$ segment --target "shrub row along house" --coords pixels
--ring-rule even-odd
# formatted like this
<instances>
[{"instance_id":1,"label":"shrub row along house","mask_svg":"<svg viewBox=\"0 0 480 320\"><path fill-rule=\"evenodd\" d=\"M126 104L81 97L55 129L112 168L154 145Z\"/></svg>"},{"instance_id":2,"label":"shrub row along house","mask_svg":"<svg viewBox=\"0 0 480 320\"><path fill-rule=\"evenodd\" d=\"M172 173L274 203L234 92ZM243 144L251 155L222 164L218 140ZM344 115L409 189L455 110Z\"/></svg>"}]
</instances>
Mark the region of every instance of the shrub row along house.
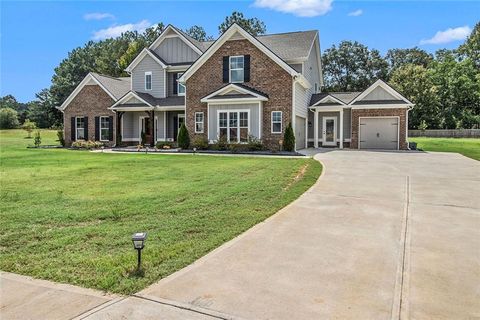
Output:
<instances>
[{"instance_id":1,"label":"shrub row along house","mask_svg":"<svg viewBox=\"0 0 480 320\"><path fill-rule=\"evenodd\" d=\"M75 140L97 140L111 146L118 144L138 144L143 137L151 146L160 141L176 141L180 126L185 123L192 141L199 138L214 144L220 137L231 143L242 143L253 137L261 140L265 146L273 150L279 149L287 125L291 122L296 140L296 148L327 146L362 148L407 149L408 110L414 105L380 79L363 92L337 93L322 92L322 67L318 31L308 31L266 35L254 37L235 23L215 41L199 42L170 24L150 47L143 50L126 69L131 77L115 78L94 73L89 73L59 108L64 114L65 139L68 146Z\"/></svg>"}]
</instances>

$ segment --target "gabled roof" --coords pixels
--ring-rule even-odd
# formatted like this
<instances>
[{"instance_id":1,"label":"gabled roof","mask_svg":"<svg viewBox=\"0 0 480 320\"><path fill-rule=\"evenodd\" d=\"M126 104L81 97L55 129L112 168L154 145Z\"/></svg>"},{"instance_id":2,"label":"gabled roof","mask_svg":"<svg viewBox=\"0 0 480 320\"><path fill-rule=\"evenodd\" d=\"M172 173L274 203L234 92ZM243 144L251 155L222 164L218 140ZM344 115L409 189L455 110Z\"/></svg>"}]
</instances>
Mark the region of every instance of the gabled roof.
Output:
<instances>
[{"instance_id":1,"label":"gabled roof","mask_svg":"<svg viewBox=\"0 0 480 320\"><path fill-rule=\"evenodd\" d=\"M199 54L202 54L203 51L200 49L201 45L199 45L199 41L196 40L189 36L185 33L179 29L169 24L163 31L157 39L150 45L149 49L153 50L158 47L161 43L167 36L170 31L175 33L188 45L195 51Z\"/></svg>"},{"instance_id":2,"label":"gabled roof","mask_svg":"<svg viewBox=\"0 0 480 320\"><path fill-rule=\"evenodd\" d=\"M97 85L101 88L115 101L121 98L125 93L129 91L130 87L130 77L123 77L117 78L96 73L90 71L80 83L61 105L56 109L63 111L86 85Z\"/></svg>"},{"instance_id":3,"label":"gabled roof","mask_svg":"<svg viewBox=\"0 0 480 320\"><path fill-rule=\"evenodd\" d=\"M166 68L167 64L156 54L151 50L147 48L144 48L130 64L125 70L125 71L130 72L135 68L135 66L143 60L146 55L150 56L151 58L162 66L162 68Z\"/></svg>"},{"instance_id":4,"label":"gabled roof","mask_svg":"<svg viewBox=\"0 0 480 320\"><path fill-rule=\"evenodd\" d=\"M201 102L212 102L231 101L235 100L240 101L268 101L268 95L262 92L242 84L234 83L230 83L220 88L209 94L201 99Z\"/></svg>"},{"instance_id":5,"label":"gabled roof","mask_svg":"<svg viewBox=\"0 0 480 320\"><path fill-rule=\"evenodd\" d=\"M340 106L356 108L364 108L368 106L372 107L377 107L381 105L385 106L385 108L398 106L399 107L409 107L415 105L404 97L397 91L382 80L378 80L362 92L325 92L311 95L310 107L331 106ZM366 97L378 87L383 88L388 93L388 97L392 97L392 99L379 98L378 96L375 98L363 99Z\"/></svg>"},{"instance_id":6,"label":"gabled roof","mask_svg":"<svg viewBox=\"0 0 480 320\"><path fill-rule=\"evenodd\" d=\"M248 40L261 51L281 67L292 76L296 76L304 87L310 87L310 85L304 76L299 73L295 70L277 55L256 38L251 35L236 23L234 23L196 60L194 64L187 69L180 79L180 82L185 82L192 74L196 72L201 65L206 61L228 40L234 35L238 33L243 37Z\"/></svg>"},{"instance_id":7,"label":"gabled roof","mask_svg":"<svg viewBox=\"0 0 480 320\"><path fill-rule=\"evenodd\" d=\"M140 92L136 91L129 91L113 105L109 109L115 110L119 110L123 108L127 108L136 107L141 108L147 110L151 110L155 108L164 107L180 107L185 106L185 96L175 96L163 98L157 98L147 93ZM134 103L133 104L128 102L132 97L142 102L142 104Z\"/></svg>"}]
</instances>

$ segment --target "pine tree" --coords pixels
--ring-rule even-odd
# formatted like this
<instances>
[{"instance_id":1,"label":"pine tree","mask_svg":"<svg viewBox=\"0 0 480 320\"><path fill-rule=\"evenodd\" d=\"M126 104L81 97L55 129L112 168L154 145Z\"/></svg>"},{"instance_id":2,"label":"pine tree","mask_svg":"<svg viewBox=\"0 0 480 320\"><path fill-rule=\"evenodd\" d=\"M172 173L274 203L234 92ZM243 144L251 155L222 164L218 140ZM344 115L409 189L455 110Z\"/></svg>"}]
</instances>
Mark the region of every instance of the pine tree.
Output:
<instances>
[{"instance_id":1,"label":"pine tree","mask_svg":"<svg viewBox=\"0 0 480 320\"><path fill-rule=\"evenodd\" d=\"M183 149L188 149L190 145L190 140L188 131L185 125L185 123L182 123L182 124L179 131L177 140L178 142L178 146Z\"/></svg>"},{"instance_id":2,"label":"pine tree","mask_svg":"<svg viewBox=\"0 0 480 320\"><path fill-rule=\"evenodd\" d=\"M295 149L295 138L293 130L291 123L289 123L285 130L284 137L284 150L293 152Z\"/></svg>"}]
</instances>

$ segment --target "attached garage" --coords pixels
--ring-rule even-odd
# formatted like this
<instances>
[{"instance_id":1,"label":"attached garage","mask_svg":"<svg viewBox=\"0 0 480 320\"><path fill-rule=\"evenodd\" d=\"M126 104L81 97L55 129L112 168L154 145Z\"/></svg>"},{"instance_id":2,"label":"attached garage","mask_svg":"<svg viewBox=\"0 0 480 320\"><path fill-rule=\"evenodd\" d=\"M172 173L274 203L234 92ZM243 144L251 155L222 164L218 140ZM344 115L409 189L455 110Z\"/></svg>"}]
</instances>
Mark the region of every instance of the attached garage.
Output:
<instances>
[{"instance_id":1,"label":"attached garage","mask_svg":"<svg viewBox=\"0 0 480 320\"><path fill-rule=\"evenodd\" d=\"M295 137L296 149L298 150L306 148L306 140L305 136L306 132L306 119L297 116L295 120Z\"/></svg>"},{"instance_id":2,"label":"attached garage","mask_svg":"<svg viewBox=\"0 0 480 320\"><path fill-rule=\"evenodd\" d=\"M397 150L399 149L399 117L359 117L359 149L374 149Z\"/></svg>"}]
</instances>

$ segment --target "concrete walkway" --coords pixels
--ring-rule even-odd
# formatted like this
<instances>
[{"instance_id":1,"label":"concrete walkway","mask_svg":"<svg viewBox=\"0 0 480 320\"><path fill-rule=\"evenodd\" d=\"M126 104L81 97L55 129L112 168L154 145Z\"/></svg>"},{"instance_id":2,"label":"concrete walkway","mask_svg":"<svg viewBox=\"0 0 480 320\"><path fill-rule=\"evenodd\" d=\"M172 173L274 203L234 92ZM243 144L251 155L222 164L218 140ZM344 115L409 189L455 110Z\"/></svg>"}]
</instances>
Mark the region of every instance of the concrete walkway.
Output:
<instances>
[{"instance_id":1,"label":"concrete walkway","mask_svg":"<svg viewBox=\"0 0 480 320\"><path fill-rule=\"evenodd\" d=\"M1 319L65 319L75 317L79 319L379 319L467 319L480 317L480 163L457 154L434 153L378 152L324 150L314 156L325 165L324 175L309 191L275 215L187 267L131 297L105 296L90 290L61 285L38 285L37 280L1 273Z\"/></svg>"}]
</instances>

